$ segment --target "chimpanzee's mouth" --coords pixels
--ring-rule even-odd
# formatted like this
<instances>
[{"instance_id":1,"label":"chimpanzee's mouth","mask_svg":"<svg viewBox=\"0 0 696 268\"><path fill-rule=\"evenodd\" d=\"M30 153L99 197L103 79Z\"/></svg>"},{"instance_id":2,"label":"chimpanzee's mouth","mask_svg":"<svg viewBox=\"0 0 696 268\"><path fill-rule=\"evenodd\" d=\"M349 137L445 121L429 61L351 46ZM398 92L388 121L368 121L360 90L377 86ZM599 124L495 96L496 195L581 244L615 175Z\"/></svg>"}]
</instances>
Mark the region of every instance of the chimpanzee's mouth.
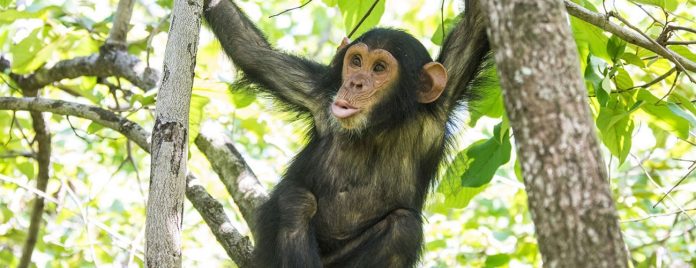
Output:
<instances>
[{"instance_id":1,"label":"chimpanzee's mouth","mask_svg":"<svg viewBox=\"0 0 696 268\"><path fill-rule=\"evenodd\" d=\"M334 101L331 107L331 111L334 116L340 119L344 119L352 116L360 111L360 109L356 108L351 105L346 101L341 99Z\"/></svg>"}]
</instances>

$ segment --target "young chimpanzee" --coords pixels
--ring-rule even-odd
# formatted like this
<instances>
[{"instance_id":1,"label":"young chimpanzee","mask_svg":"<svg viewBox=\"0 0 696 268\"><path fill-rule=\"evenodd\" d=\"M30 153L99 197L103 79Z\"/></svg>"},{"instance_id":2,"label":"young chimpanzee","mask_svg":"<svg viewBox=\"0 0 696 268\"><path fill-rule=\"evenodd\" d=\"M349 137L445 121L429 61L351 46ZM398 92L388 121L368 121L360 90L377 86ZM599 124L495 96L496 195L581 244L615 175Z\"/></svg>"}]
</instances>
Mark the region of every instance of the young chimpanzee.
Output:
<instances>
[{"instance_id":1,"label":"young chimpanzee","mask_svg":"<svg viewBox=\"0 0 696 268\"><path fill-rule=\"evenodd\" d=\"M421 43L405 32L391 29L373 29L349 44L344 43L331 63L324 65L274 50L260 32L238 7L227 0L205 0L205 18L233 62L244 72L246 81L269 93L293 110L312 119L308 143L294 159L272 193L269 201L260 207L257 220L255 262L260 267L411 267L418 261L423 239L421 213L425 198L446 150L448 135L448 120L478 70L488 48L483 29L479 22L468 22L463 27L478 27L465 38L477 37L474 41L452 38L444 48L466 44L464 52L471 55L451 55L474 60L462 65L452 64L458 73L451 80L455 85L444 89L448 80L446 67L432 59Z\"/></svg>"}]
</instances>

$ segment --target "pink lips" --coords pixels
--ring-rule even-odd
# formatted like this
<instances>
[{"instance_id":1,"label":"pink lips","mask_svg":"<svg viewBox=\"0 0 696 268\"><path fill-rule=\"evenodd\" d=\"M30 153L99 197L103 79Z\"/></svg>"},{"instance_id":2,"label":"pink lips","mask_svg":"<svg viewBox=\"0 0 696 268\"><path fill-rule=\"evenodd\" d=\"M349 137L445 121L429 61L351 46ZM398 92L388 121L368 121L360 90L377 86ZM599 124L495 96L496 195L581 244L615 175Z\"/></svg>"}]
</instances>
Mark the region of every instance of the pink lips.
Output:
<instances>
[{"instance_id":1,"label":"pink lips","mask_svg":"<svg viewBox=\"0 0 696 268\"><path fill-rule=\"evenodd\" d=\"M334 116L341 119L347 118L359 112L360 110L350 105L347 101L343 100L336 100L332 105L331 110Z\"/></svg>"}]
</instances>

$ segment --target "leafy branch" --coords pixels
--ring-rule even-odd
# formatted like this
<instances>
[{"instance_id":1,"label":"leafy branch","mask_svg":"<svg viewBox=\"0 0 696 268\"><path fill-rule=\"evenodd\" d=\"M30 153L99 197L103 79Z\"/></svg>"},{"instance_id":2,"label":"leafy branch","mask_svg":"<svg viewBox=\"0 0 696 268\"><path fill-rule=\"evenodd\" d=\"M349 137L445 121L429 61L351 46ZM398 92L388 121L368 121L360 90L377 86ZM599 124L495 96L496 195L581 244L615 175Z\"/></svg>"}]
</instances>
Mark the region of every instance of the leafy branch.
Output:
<instances>
[{"instance_id":1,"label":"leafy branch","mask_svg":"<svg viewBox=\"0 0 696 268\"><path fill-rule=\"evenodd\" d=\"M688 70L692 72L696 72L696 63L666 48L658 43L653 39L643 35L641 31L634 29L628 30L621 26L610 21L608 17L612 16L608 14L601 14L595 13L579 5L568 0L564 0L565 4L568 13L573 16L615 35L629 43L645 48L673 62L681 72Z\"/></svg>"}]
</instances>

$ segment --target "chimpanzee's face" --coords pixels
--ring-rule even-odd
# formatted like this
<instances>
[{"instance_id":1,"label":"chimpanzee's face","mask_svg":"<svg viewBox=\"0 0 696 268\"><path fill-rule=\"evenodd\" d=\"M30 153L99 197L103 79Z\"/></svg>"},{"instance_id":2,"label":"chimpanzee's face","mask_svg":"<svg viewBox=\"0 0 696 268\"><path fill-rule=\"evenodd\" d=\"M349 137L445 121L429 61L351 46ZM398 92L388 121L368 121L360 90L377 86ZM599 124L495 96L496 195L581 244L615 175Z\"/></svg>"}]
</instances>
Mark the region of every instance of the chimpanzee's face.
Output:
<instances>
[{"instance_id":1,"label":"chimpanzee's face","mask_svg":"<svg viewBox=\"0 0 696 268\"><path fill-rule=\"evenodd\" d=\"M343 128L351 130L360 130L366 126L368 117L376 104L387 96L389 92L394 89L399 76L399 66L397 61L391 53L383 49L370 49L365 43L358 43L349 47L346 52L343 60L342 77L342 84L331 106L331 112Z\"/></svg>"}]
</instances>

